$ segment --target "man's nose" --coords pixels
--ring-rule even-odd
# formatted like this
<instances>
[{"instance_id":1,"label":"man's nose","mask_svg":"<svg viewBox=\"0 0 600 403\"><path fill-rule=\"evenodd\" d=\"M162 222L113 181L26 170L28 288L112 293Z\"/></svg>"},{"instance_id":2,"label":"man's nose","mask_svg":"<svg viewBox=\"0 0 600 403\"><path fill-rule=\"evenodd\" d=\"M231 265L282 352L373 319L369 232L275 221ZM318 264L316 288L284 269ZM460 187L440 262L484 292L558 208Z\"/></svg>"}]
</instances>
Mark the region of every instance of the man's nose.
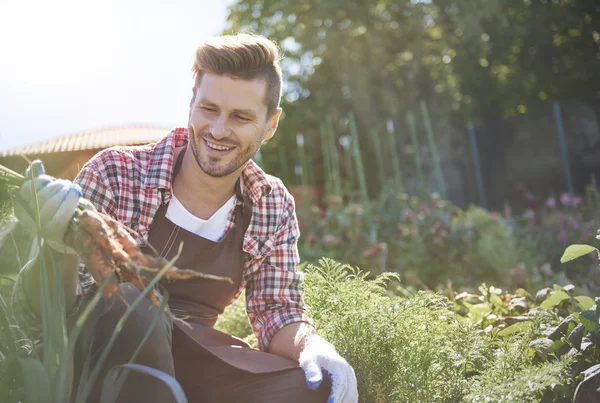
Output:
<instances>
[{"instance_id":1,"label":"man's nose","mask_svg":"<svg viewBox=\"0 0 600 403\"><path fill-rule=\"evenodd\" d=\"M213 122L211 129L211 133L214 138L217 139L223 138L228 136L231 134L227 124L227 119L226 115L222 114Z\"/></svg>"}]
</instances>

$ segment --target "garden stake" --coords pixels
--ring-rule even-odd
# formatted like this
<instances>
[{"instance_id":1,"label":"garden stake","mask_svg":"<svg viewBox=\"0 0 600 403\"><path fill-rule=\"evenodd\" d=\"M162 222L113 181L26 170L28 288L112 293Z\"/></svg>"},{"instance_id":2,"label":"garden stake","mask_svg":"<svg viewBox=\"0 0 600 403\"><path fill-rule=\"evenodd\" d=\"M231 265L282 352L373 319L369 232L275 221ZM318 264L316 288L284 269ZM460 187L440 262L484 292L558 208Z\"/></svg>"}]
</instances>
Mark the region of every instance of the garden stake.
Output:
<instances>
[{"instance_id":1,"label":"garden stake","mask_svg":"<svg viewBox=\"0 0 600 403\"><path fill-rule=\"evenodd\" d=\"M323 159L324 182L325 184L324 189L325 197L329 196L332 188L333 188L333 176L329 151L328 143L327 134L325 126L322 121L320 124L320 136Z\"/></svg>"},{"instance_id":2,"label":"garden stake","mask_svg":"<svg viewBox=\"0 0 600 403\"><path fill-rule=\"evenodd\" d=\"M373 140L374 149L375 153L375 157L380 183L380 188L382 191L385 187L386 182L385 175L385 171L383 163L383 155L381 147L381 144L378 131L374 128L369 132Z\"/></svg>"},{"instance_id":3,"label":"garden stake","mask_svg":"<svg viewBox=\"0 0 600 403\"><path fill-rule=\"evenodd\" d=\"M476 182L478 190L479 200L480 204L483 208L487 208L486 198L481 167L475 130L473 124L468 121L467 126L468 137L473 159L474 167L475 165Z\"/></svg>"},{"instance_id":4,"label":"garden stake","mask_svg":"<svg viewBox=\"0 0 600 403\"><path fill-rule=\"evenodd\" d=\"M340 159L336 143L332 120L330 116L328 116L327 119L326 133L328 133L328 137L331 154L331 164L334 181L334 194L338 196L343 197L341 182L340 165Z\"/></svg>"},{"instance_id":5,"label":"garden stake","mask_svg":"<svg viewBox=\"0 0 600 403\"><path fill-rule=\"evenodd\" d=\"M299 132L296 137L298 149L298 154L300 162L300 173L301 183L303 188L303 192L307 191L305 188L307 184L307 178L306 157L304 149L304 136Z\"/></svg>"},{"instance_id":6,"label":"garden stake","mask_svg":"<svg viewBox=\"0 0 600 403\"><path fill-rule=\"evenodd\" d=\"M352 144L352 138L346 135L339 138L339 141L344 151L344 155L345 171L347 179L347 193L350 198L352 198L354 193L354 183L355 185L354 176L354 170L352 162L352 150L351 152Z\"/></svg>"},{"instance_id":7,"label":"garden stake","mask_svg":"<svg viewBox=\"0 0 600 403\"><path fill-rule=\"evenodd\" d=\"M290 184L289 174L289 170L285 153L285 148L283 147L279 147L279 156L281 167L281 173L282 179L285 184Z\"/></svg>"},{"instance_id":8,"label":"garden stake","mask_svg":"<svg viewBox=\"0 0 600 403\"><path fill-rule=\"evenodd\" d=\"M406 117L407 123L409 127L409 131L414 151L414 157L417 176L417 186L420 190L424 188L424 183L422 165L421 161L420 148L417 135L415 120L414 115L412 111L408 111Z\"/></svg>"},{"instance_id":9,"label":"garden stake","mask_svg":"<svg viewBox=\"0 0 600 403\"><path fill-rule=\"evenodd\" d=\"M376 233L374 225L374 221L371 214L372 212L366 184L366 180L362 160L355 118L353 112L349 112L348 116L350 125L350 131L352 138L352 151L357 169L357 173L361 197L365 210L365 218L367 221L367 225L370 229L371 242L374 244L376 241Z\"/></svg>"},{"instance_id":10,"label":"garden stake","mask_svg":"<svg viewBox=\"0 0 600 403\"><path fill-rule=\"evenodd\" d=\"M388 134L388 138L391 152L392 156L392 163L396 188L397 186L396 192L404 192L404 188L402 179L401 174L400 165L400 161L397 148L393 120L388 120L386 125Z\"/></svg>"},{"instance_id":11,"label":"garden stake","mask_svg":"<svg viewBox=\"0 0 600 403\"><path fill-rule=\"evenodd\" d=\"M569 194L573 195L574 191L573 190L572 179L569 165L568 156L568 152L566 144L565 136L565 132L563 124L560 106L558 100L553 103L554 120L555 119L557 134L561 151L561 155Z\"/></svg>"},{"instance_id":12,"label":"garden stake","mask_svg":"<svg viewBox=\"0 0 600 403\"><path fill-rule=\"evenodd\" d=\"M439 156L435 142L430 118L427 106L425 102L421 99L420 104L422 116L425 127L429 145L433 160L434 165L434 169L438 184L439 188L439 192L444 200L447 196L446 187L441 169Z\"/></svg>"}]
</instances>

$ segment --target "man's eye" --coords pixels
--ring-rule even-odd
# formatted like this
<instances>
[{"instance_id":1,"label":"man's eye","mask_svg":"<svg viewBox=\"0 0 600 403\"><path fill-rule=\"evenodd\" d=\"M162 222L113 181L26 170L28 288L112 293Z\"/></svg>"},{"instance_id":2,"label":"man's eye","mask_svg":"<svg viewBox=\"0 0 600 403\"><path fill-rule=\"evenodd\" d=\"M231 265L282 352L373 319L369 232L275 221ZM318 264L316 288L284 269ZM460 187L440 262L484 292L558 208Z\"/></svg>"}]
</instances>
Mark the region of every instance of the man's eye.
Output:
<instances>
[{"instance_id":1,"label":"man's eye","mask_svg":"<svg viewBox=\"0 0 600 403\"><path fill-rule=\"evenodd\" d=\"M240 121L244 121L245 122L251 120L245 117L240 115L236 115L236 118L240 120Z\"/></svg>"},{"instance_id":2,"label":"man's eye","mask_svg":"<svg viewBox=\"0 0 600 403\"><path fill-rule=\"evenodd\" d=\"M210 112L214 112L215 110L214 108L208 107L203 106L203 107L200 108L203 109L205 111Z\"/></svg>"}]
</instances>

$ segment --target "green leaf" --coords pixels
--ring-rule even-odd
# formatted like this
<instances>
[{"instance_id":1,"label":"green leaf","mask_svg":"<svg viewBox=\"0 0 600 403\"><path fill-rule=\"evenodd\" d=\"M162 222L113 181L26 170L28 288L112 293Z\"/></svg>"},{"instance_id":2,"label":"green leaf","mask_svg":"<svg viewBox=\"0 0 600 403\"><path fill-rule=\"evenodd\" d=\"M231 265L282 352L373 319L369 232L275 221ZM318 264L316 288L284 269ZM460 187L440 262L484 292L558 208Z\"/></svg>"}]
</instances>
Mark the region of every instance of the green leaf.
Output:
<instances>
[{"instance_id":1,"label":"green leaf","mask_svg":"<svg viewBox=\"0 0 600 403\"><path fill-rule=\"evenodd\" d=\"M594 309L589 309L580 313L579 318L580 322L585 326L586 330L593 333L596 332L599 326L597 317Z\"/></svg>"},{"instance_id":2,"label":"green leaf","mask_svg":"<svg viewBox=\"0 0 600 403\"><path fill-rule=\"evenodd\" d=\"M101 403L111 403L115 402L121 388L114 388L114 384L116 383L120 373L122 370L135 371L155 378L160 381L164 382L170 389L177 403L188 403L185 393L179 383L171 376L163 372L153 368L137 364L123 364L112 368L107 374L103 383L101 399Z\"/></svg>"},{"instance_id":3,"label":"green leaf","mask_svg":"<svg viewBox=\"0 0 600 403\"><path fill-rule=\"evenodd\" d=\"M570 297L566 292L562 291L558 291L554 293L540 304L540 308L547 309L554 307L561 304L564 301L570 298Z\"/></svg>"},{"instance_id":4,"label":"green leaf","mask_svg":"<svg viewBox=\"0 0 600 403\"><path fill-rule=\"evenodd\" d=\"M591 298L587 296L579 296L575 297L575 301L576 300L579 307L582 311L587 310L591 308L595 305L595 301Z\"/></svg>"},{"instance_id":5,"label":"green leaf","mask_svg":"<svg viewBox=\"0 0 600 403\"><path fill-rule=\"evenodd\" d=\"M32 358L19 358L18 360L22 370L27 403L42 403L46 402L51 403L53 402L51 391L48 373L40 361Z\"/></svg>"},{"instance_id":6,"label":"green leaf","mask_svg":"<svg viewBox=\"0 0 600 403\"><path fill-rule=\"evenodd\" d=\"M532 325L532 321L525 321L521 322L518 322L512 325L505 328L498 332L498 336L502 336L502 337L514 334L515 333L525 331L530 329Z\"/></svg>"},{"instance_id":7,"label":"green leaf","mask_svg":"<svg viewBox=\"0 0 600 403\"><path fill-rule=\"evenodd\" d=\"M594 251L598 252L598 249L592 246L584 244L575 244L568 247L561 258L561 263L565 263L580 257L588 254Z\"/></svg>"}]
</instances>

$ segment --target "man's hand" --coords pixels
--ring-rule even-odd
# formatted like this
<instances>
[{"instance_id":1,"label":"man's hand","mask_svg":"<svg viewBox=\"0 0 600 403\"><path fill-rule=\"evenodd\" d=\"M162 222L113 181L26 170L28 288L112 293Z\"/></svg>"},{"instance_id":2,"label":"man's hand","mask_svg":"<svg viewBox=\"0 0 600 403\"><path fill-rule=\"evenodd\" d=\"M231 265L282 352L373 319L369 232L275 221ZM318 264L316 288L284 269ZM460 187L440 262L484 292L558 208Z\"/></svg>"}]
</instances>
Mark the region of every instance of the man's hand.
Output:
<instances>
[{"instance_id":1,"label":"man's hand","mask_svg":"<svg viewBox=\"0 0 600 403\"><path fill-rule=\"evenodd\" d=\"M300 354L299 363L305 375L308 388L314 390L321 384L323 377L323 373L328 374L331 380L332 385L331 394L327 403L358 403L358 398L357 383L354 371L347 361L336 352L334 347L320 336L312 335L306 340L304 348Z\"/></svg>"},{"instance_id":2,"label":"man's hand","mask_svg":"<svg viewBox=\"0 0 600 403\"><path fill-rule=\"evenodd\" d=\"M82 194L80 187L70 181L56 178L46 175L41 161L37 160L30 165L25 174L26 178L30 178L33 172L33 183L37 196L42 234L49 246L62 253L75 253L72 249L64 244L64 237ZM19 189L15 198L15 214L22 226L33 235L37 233L38 227L35 220L32 189L32 180L28 179Z\"/></svg>"}]
</instances>

